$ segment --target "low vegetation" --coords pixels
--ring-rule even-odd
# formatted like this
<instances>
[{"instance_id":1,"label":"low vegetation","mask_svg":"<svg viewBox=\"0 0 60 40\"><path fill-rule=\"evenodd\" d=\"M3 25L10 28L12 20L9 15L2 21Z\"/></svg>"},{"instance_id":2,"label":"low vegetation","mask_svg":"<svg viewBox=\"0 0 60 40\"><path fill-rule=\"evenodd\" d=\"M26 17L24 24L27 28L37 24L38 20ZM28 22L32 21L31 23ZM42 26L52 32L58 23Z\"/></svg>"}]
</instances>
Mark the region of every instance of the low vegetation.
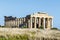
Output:
<instances>
[{"instance_id":1,"label":"low vegetation","mask_svg":"<svg viewBox=\"0 0 60 40\"><path fill-rule=\"evenodd\" d=\"M52 30L58 30L58 28L54 28L56 27L52 28L50 29Z\"/></svg>"},{"instance_id":2,"label":"low vegetation","mask_svg":"<svg viewBox=\"0 0 60 40\"><path fill-rule=\"evenodd\" d=\"M4 36L0 36L0 40L28 40L28 35L24 35L26 34L22 35L12 35L14 36L8 35L7 38Z\"/></svg>"},{"instance_id":3,"label":"low vegetation","mask_svg":"<svg viewBox=\"0 0 60 40\"><path fill-rule=\"evenodd\" d=\"M0 28L0 40L60 40L60 31L56 30L49 30L37 29L26 29L14 28Z\"/></svg>"}]
</instances>

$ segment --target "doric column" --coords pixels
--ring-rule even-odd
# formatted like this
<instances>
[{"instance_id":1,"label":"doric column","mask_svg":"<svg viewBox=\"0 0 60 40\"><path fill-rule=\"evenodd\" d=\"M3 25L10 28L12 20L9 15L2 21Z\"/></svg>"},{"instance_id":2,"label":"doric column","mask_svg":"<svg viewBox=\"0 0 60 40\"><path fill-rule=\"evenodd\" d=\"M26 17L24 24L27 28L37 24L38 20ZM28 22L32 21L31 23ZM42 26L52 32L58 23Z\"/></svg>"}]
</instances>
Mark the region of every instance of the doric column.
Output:
<instances>
[{"instance_id":1,"label":"doric column","mask_svg":"<svg viewBox=\"0 0 60 40\"><path fill-rule=\"evenodd\" d=\"M11 20L10 22L10 27L11 25Z\"/></svg>"},{"instance_id":2,"label":"doric column","mask_svg":"<svg viewBox=\"0 0 60 40\"><path fill-rule=\"evenodd\" d=\"M20 19L20 25L21 23L21 17Z\"/></svg>"},{"instance_id":3,"label":"doric column","mask_svg":"<svg viewBox=\"0 0 60 40\"><path fill-rule=\"evenodd\" d=\"M18 18L17 20L17 28L18 26Z\"/></svg>"},{"instance_id":4,"label":"doric column","mask_svg":"<svg viewBox=\"0 0 60 40\"><path fill-rule=\"evenodd\" d=\"M19 18L18 20L18 28L19 26Z\"/></svg>"},{"instance_id":5,"label":"doric column","mask_svg":"<svg viewBox=\"0 0 60 40\"><path fill-rule=\"evenodd\" d=\"M30 19L30 24L32 29L32 16Z\"/></svg>"},{"instance_id":6,"label":"doric column","mask_svg":"<svg viewBox=\"0 0 60 40\"><path fill-rule=\"evenodd\" d=\"M20 26L21 24L21 17L20 19Z\"/></svg>"},{"instance_id":7,"label":"doric column","mask_svg":"<svg viewBox=\"0 0 60 40\"><path fill-rule=\"evenodd\" d=\"M49 26L49 18L47 18L47 29Z\"/></svg>"},{"instance_id":8,"label":"doric column","mask_svg":"<svg viewBox=\"0 0 60 40\"><path fill-rule=\"evenodd\" d=\"M15 27L16 25L16 19L15 21Z\"/></svg>"},{"instance_id":9,"label":"doric column","mask_svg":"<svg viewBox=\"0 0 60 40\"><path fill-rule=\"evenodd\" d=\"M22 17L21 22L23 25L23 19Z\"/></svg>"},{"instance_id":10,"label":"doric column","mask_svg":"<svg viewBox=\"0 0 60 40\"><path fill-rule=\"evenodd\" d=\"M35 21L34 26L36 29L36 18L35 16L35 20L34 23Z\"/></svg>"},{"instance_id":11,"label":"doric column","mask_svg":"<svg viewBox=\"0 0 60 40\"><path fill-rule=\"evenodd\" d=\"M52 19L52 29L53 27L53 17Z\"/></svg>"},{"instance_id":12,"label":"doric column","mask_svg":"<svg viewBox=\"0 0 60 40\"><path fill-rule=\"evenodd\" d=\"M6 20L5 22L5 27L6 25Z\"/></svg>"},{"instance_id":13,"label":"doric column","mask_svg":"<svg viewBox=\"0 0 60 40\"><path fill-rule=\"evenodd\" d=\"M28 28L30 28L30 20L28 20Z\"/></svg>"},{"instance_id":14,"label":"doric column","mask_svg":"<svg viewBox=\"0 0 60 40\"><path fill-rule=\"evenodd\" d=\"M10 22L8 20L8 26L10 26Z\"/></svg>"},{"instance_id":15,"label":"doric column","mask_svg":"<svg viewBox=\"0 0 60 40\"><path fill-rule=\"evenodd\" d=\"M12 23L10 20L10 27Z\"/></svg>"},{"instance_id":16,"label":"doric column","mask_svg":"<svg viewBox=\"0 0 60 40\"><path fill-rule=\"evenodd\" d=\"M13 27L13 20L11 20L11 27Z\"/></svg>"},{"instance_id":17,"label":"doric column","mask_svg":"<svg viewBox=\"0 0 60 40\"><path fill-rule=\"evenodd\" d=\"M24 21L25 23L25 19L24 17Z\"/></svg>"},{"instance_id":18,"label":"doric column","mask_svg":"<svg viewBox=\"0 0 60 40\"><path fill-rule=\"evenodd\" d=\"M19 19L19 26L20 24L20 17Z\"/></svg>"},{"instance_id":19,"label":"doric column","mask_svg":"<svg viewBox=\"0 0 60 40\"><path fill-rule=\"evenodd\" d=\"M39 16L39 28L41 25L41 18Z\"/></svg>"},{"instance_id":20,"label":"doric column","mask_svg":"<svg viewBox=\"0 0 60 40\"><path fill-rule=\"evenodd\" d=\"M13 21L14 23L14 27L15 25L15 20Z\"/></svg>"},{"instance_id":21,"label":"doric column","mask_svg":"<svg viewBox=\"0 0 60 40\"><path fill-rule=\"evenodd\" d=\"M49 21L48 23L49 19L48 17L47 19L47 27L48 29L48 25Z\"/></svg>"},{"instance_id":22,"label":"doric column","mask_svg":"<svg viewBox=\"0 0 60 40\"><path fill-rule=\"evenodd\" d=\"M48 24L47 28L50 29L50 18L48 18Z\"/></svg>"},{"instance_id":23,"label":"doric column","mask_svg":"<svg viewBox=\"0 0 60 40\"><path fill-rule=\"evenodd\" d=\"M45 30L45 17L43 20L43 26Z\"/></svg>"},{"instance_id":24,"label":"doric column","mask_svg":"<svg viewBox=\"0 0 60 40\"><path fill-rule=\"evenodd\" d=\"M8 26L8 20L6 23L6 26Z\"/></svg>"},{"instance_id":25,"label":"doric column","mask_svg":"<svg viewBox=\"0 0 60 40\"><path fill-rule=\"evenodd\" d=\"M16 27L17 25L17 18L16 20Z\"/></svg>"}]
</instances>

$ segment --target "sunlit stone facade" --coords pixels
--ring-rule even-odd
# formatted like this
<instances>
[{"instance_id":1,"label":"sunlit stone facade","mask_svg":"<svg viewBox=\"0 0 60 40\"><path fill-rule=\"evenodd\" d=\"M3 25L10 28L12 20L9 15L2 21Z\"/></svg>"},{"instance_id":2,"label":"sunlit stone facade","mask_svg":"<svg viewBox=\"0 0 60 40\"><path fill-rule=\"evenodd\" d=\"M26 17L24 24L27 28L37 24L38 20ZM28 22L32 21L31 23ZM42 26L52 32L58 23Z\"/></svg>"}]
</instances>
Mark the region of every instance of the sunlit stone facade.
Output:
<instances>
[{"instance_id":1,"label":"sunlit stone facade","mask_svg":"<svg viewBox=\"0 0 60 40\"><path fill-rule=\"evenodd\" d=\"M47 13L42 13L38 12L33 14L27 15L27 16L22 18L18 18L10 16L6 17L8 16L5 16L5 26L12 27L19 27L17 28L25 26L28 28L38 28L43 27L43 29L49 29L53 27L53 17L48 15Z\"/></svg>"}]
</instances>

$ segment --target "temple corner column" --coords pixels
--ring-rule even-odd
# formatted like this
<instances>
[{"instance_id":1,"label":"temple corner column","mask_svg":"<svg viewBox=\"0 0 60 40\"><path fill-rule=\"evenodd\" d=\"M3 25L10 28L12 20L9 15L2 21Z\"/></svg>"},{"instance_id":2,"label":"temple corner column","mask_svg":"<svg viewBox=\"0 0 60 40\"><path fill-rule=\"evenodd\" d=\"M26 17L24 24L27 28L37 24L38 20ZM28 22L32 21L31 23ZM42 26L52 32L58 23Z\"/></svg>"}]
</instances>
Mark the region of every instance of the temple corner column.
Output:
<instances>
[{"instance_id":1,"label":"temple corner column","mask_svg":"<svg viewBox=\"0 0 60 40\"><path fill-rule=\"evenodd\" d=\"M53 17L52 19L52 29L53 27Z\"/></svg>"}]
</instances>

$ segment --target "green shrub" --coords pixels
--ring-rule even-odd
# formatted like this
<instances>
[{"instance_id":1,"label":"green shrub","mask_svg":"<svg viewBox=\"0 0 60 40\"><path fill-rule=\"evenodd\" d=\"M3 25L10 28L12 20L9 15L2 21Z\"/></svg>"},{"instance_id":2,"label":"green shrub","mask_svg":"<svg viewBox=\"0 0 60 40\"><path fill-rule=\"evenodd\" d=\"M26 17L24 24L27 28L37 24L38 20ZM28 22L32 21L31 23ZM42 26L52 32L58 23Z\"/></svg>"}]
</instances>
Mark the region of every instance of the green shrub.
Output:
<instances>
[{"instance_id":1,"label":"green shrub","mask_svg":"<svg viewBox=\"0 0 60 40\"><path fill-rule=\"evenodd\" d=\"M39 29L43 29L43 26L40 26Z\"/></svg>"},{"instance_id":2,"label":"green shrub","mask_svg":"<svg viewBox=\"0 0 60 40\"><path fill-rule=\"evenodd\" d=\"M25 26L21 27L24 28L28 28Z\"/></svg>"},{"instance_id":3,"label":"green shrub","mask_svg":"<svg viewBox=\"0 0 60 40\"><path fill-rule=\"evenodd\" d=\"M50 28L53 30L58 30L58 28Z\"/></svg>"}]
</instances>

